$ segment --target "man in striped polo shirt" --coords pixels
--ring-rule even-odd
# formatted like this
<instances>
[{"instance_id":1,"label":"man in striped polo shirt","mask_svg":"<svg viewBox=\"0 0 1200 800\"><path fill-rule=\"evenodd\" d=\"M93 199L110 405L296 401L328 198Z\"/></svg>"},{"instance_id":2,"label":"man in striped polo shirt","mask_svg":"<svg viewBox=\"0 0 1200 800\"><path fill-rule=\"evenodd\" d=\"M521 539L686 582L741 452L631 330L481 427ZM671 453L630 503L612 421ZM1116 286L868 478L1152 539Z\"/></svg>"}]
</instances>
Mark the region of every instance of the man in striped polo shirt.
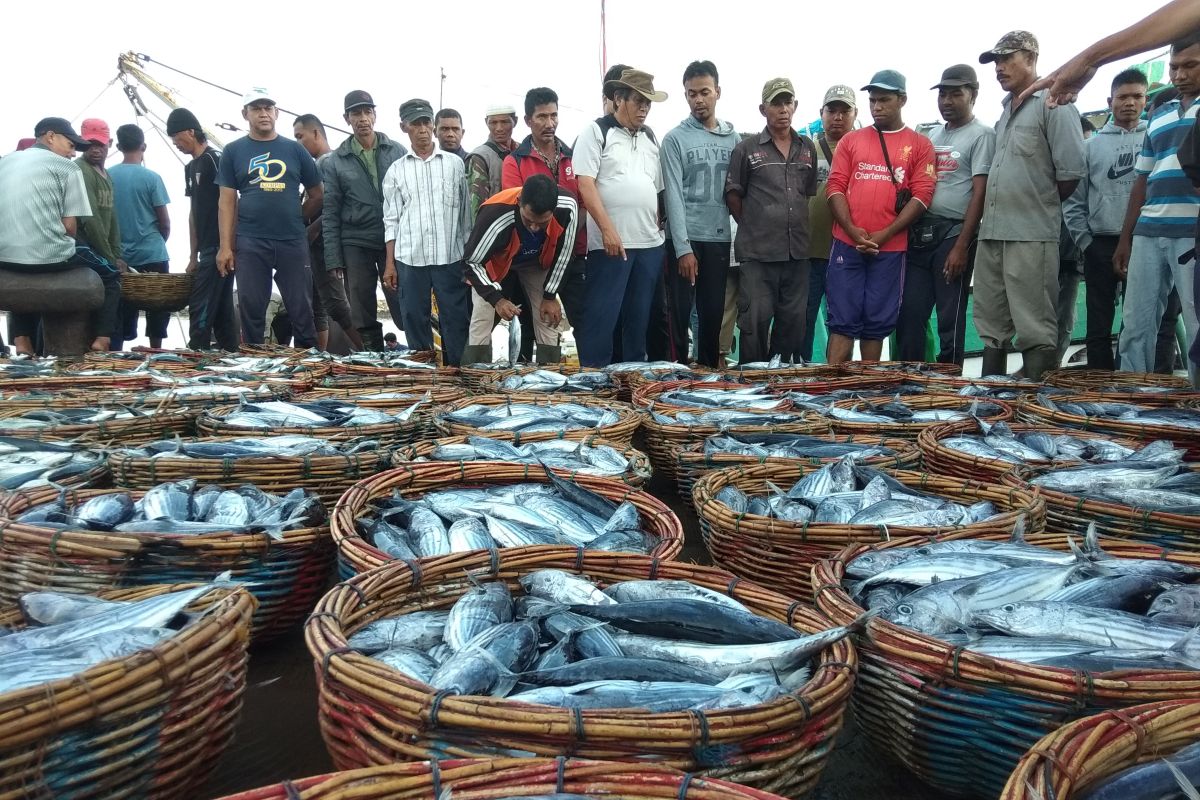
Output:
<instances>
[{"instance_id":1,"label":"man in striped polo shirt","mask_svg":"<svg viewBox=\"0 0 1200 800\"><path fill-rule=\"evenodd\" d=\"M79 219L92 215L81 168L70 160L77 150L87 150L90 144L76 133L67 120L59 118L45 118L35 126L36 142L30 148L0 160L0 269L31 273L57 272L81 266L92 268L104 282L104 304L94 318L95 329L99 334L92 343L91 350L106 351L110 346L109 334L116 324L120 288L118 271L85 248L78 252L75 238ZM33 340L38 322L38 314L10 314L10 333L14 346L19 354L33 355Z\"/></svg>"},{"instance_id":2,"label":"man in striped polo shirt","mask_svg":"<svg viewBox=\"0 0 1200 800\"><path fill-rule=\"evenodd\" d=\"M1183 308L1183 318L1189 344L1197 335L1197 320L1193 292L1192 265L1179 260L1194 246L1197 214L1200 209L1200 196L1182 171L1177 151L1196 122L1198 107L1195 101L1200 93L1200 31L1194 31L1172 45L1169 65L1171 81L1179 91L1179 98L1161 105L1150 121L1141 152L1133 168L1136 174L1122 230L1113 259L1114 269L1126 282L1123 317L1124 326L1119 343L1122 370L1149 373L1153 368L1158 328L1172 285L1177 289ZM1194 385L1198 379L1194 366L1190 367Z\"/></svg>"}]
</instances>

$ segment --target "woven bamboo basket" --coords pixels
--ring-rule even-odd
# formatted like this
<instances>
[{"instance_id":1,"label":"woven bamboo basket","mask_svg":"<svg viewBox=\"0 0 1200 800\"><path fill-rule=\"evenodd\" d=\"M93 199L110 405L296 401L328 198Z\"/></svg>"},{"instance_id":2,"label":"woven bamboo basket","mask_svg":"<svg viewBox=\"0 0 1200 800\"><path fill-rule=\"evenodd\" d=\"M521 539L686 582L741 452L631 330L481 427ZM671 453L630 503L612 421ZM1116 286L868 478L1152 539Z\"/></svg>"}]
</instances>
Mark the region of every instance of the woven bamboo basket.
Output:
<instances>
[{"instance_id":1,"label":"woven bamboo basket","mask_svg":"<svg viewBox=\"0 0 1200 800\"><path fill-rule=\"evenodd\" d=\"M54 500L60 493L53 489L15 491L0 498L0 608L7 608L26 592L43 590L76 594L159 584L207 581L227 570L258 599L252 623L255 644L290 631L310 612L327 585L335 553L328 525L283 532L280 541L263 534L237 533L184 534L108 532L52 528L14 521L24 510ZM79 503L114 490L68 490L67 503ZM138 500L145 492L135 491L130 494Z\"/></svg>"},{"instance_id":2,"label":"woven bamboo basket","mask_svg":"<svg viewBox=\"0 0 1200 800\"><path fill-rule=\"evenodd\" d=\"M143 798L165 800L197 796L227 745L232 741L243 698L250 622L255 602L247 591L215 589L188 608L208 613L154 648L101 663L75 676L2 694L0 705L0 798ZM108 600L138 600L185 586L157 586L103 593ZM0 617L0 626L20 627L19 613L14 610Z\"/></svg>"},{"instance_id":3,"label":"woven bamboo basket","mask_svg":"<svg viewBox=\"0 0 1200 800\"><path fill-rule=\"evenodd\" d=\"M764 433L823 435L831 432L828 420L811 412L787 412L795 422L766 422L761 426L741 425L724 427L717 425L670 425L656 421L652 415L647 415L643 421L643 437L646 451L650 456L655 472L673 479L678 477L676 471L679 464L678 452L683 448L702 442L711 435L722 433L737 435ZM745 410L741 413L752 413L768 420L778 417L778 412L750 412Z\"/></svg>"},{"instance_id":4,"label":"woven bamboo basket","mask_svg":"<svg viewBox=\"0 0 1200 800\"><path fill-rule=\"evenodd\" d=\"M228 404L235 401L236 397L216 391L217 386L232 386L245 388L253 394L244 395L248 403L269 400L290 400L297 391L305 388L309 384L278 381L215 383L213 392L196 392L195 387L178 387L164 386L159 389L152 389L147 393L134 396L132 400L141 404L157 404L162 403L187 408L200 409L210 406ZM187 388L185 393L176 390Z\"/></svg>"},{"instance_id":5,"label":"woven bamboo basket","mask_svg":"<svg viewBox=\"0 0 1200 800\"><path fill-rule=\"evenodd\" d=\"M443 797L500 799L531 796L614 797L632 800L785 800L781 796L733 783L701 777L655 764L635 764L560 758L554 759L462 759L384 765L292 781L226 797L219 800L292 800L302 795L309 800L433 800Z\"/></svg>"},{"instance_id":6,"label":"woven bamboo basket","mask_svg":"<svg viewBox=\"0 0 1200 800\"><path fill-rule=\"evenodd\" d=\"M413 437L413 441L421 441L438 435L433 419L435 411L443 405L464 399L468 394L462 385L427 385L401 388L382 386L349 390L345 389L314 389L304 395L300 400L320 400L329 399L344 400L365 408L372 408L390 412L400 412L421 402L410 418L423 424L422 430ZM379 394L396 396L390 397L371 397Z\"/></svg>"},{"instance_id":7,"label":"woven bamboo basket","mask_svg":"<svg viewBox=\"0 0 1200 800\"><path fill-rule=\"evenodd\" d=\"M121 298L135 308L153 311L179 311L187 306L191 291L193 276L187 273L143 273L125 272L120 275Z\"/></svg>"},{"instance_id":8,"label":"woven bamboo basket","mask_svg":"<svg viewBox=\"0 0 1200 800\"><path fill-rule=\"evenodd\" d=\"M1085 791L1119 772L1142 763L1167 757L1200 740L1200 699L1165 700L1136 706L1119 711L1108 711L1074 721L1043 737L1021 758L1003 790L1000 800L1037 800L1051 797L1062 800L1083 796Z\"/></svg>"},{"instance_id":9,"label":"woven bamboo basket","mask_svg":"<svg viewBox=\"0 0 1200 800\"><path fill-rule=\"evenodd\" d=\"M428 373L438 373L445 376L454 376L458 370L454 367L438 367L434 370L415 369L398 365L393 366L383 362L376 364L349 363L339 358L332 358L330 362L330 375L355 375L365 377L415 377ZM437 355L433 350L398 353L398 355L409 361L425 364L435 364Z\"/></svg>"},{"instance_id":10,"label":"woven bamboo basket","mask_svg":"<svg viewBox=\"0 0 1200 800\"><path fill-rule=\"evenodd\" d=\"M940 362L902 361L850 361L840 365L842 370L847 373L856 374L893 373L907 380L914 377L938 375L951 376L957 376L962 374L962 365Z\"/></svg>"},{"instance_id":11,"label":"woven bamboo basket","mask_svg":"<svg viewBox=\"0 0 1200 800\"><path fill-rule=\"evenodd\" d=\"M675 451L676 461L675 476L679 495L689 506L692 502L692 491L697 480L712 471L732 467L743 467L764 464L800 464L818 465L838 459L801 459L748 456L729 453L704 454L705 441L687 443ZM892 455L875 456L859 462L865 466L892 469L915 468L921 459L921 453L912 441L872 436L860 437L825 434L820 437L832 443L852 443L884 446L892 450Z\"/></svg>"},{"instance_id":12,"label":"woven bamboo basket","mask_svg":"<svg viewBox=\"0 0 1200 800\"><path fill-rule=\"evenodd\" d=\"M129 351L115 352L90 352L85 354L82 361L68 368L73 371L92 369L101 369L128 370L144 365L159 372L170 373L190 372L195 370L197 366L219 357L221 353L185 350L169 350L138 347Z\"/></svg>"},{"instance_id":13,"label":"woven bamboo basket","mask_svg":"<svg viewBox=\"0 0 1200 800\"><path fill-rule=\"evenodd\" d=\"M357 530L356 520L371 513L371 504L396 492L407 498L419 498L431 492L456 488L480 488L518 483L545 483L549 481L541 467L510 462L485 461L481 462L438 462L408 463L360 482L347 490L330 516L334 542L337 546L340 572L344 578L394 561L364 539ZM616 480L555 472L617 503L627 500L637 507L642 522L641 529L659 536L661 542L651 555L657 559L672 560L682 551L684 535L680 520L664 503L653 495ZM573 554L584 552L575 547L545 545L534 549L552 551L567 551ZM420 559L422 564L436 559Z\"/></svg>"},{"instance_id":14,"label":"woven bamboo basket","mask_svg":"<svg viewBox=\"0 0 1200 800\"><path fill-rule=\"evenodd\" d=\"M273 373L246 371L241 374L249 377L240 382L257 386L263 384L286 387L292 394L298 394L310 391L324 375L319 370L315 371L306 365L302 368L290 373ZM212 370L207 370L202 366L196 370L189 373L179 373L180 377L185 377L195 379L219 374Z\"/></svg>"},{"instance_id":15,"label":"woven bamboo basket","mask_svg":"<svg viewBox=\"0 0 1200 800\"><path fill-rule=\"evenodd\" d=\"M848 545L881 542L898 537L921 536L929 539L972 538L989 534L1011 535L1015 527L1023 522L1026 531L1041 532L1045 521L1045 505L1035 492L912 471L897 470L887 473L907 486L967 505L986 500L992 502L1000 513L992 519L964 526L918 527L795 522L746 513L740 515L714 497L723 487L732 485L748 494L769 494L768 481L785 490L818 466L769 464L749 467L733 467L709 473L696 482L692 495L707 549L716 564L748 580L810 602L807 585L795 578L819 559L828 558Z\"/></svg>"},{"instance_id":16,"label":"woven bamboo basket","mask_svg":"<svg viewBox=\"0 0 1200 800\"><path fill-rule=\"evenodd\" d=\"M88 390L116 392L134 392L144 389L151 384L151 376L145 373L113 372L91 375L69 370L58 370L51 374L23 377L11 377L0 373L0 389L6 393L13 393L32 390L59 391Z\"/></svg>"},{"instance_id":17,"label":"woven bamboo basket","mask_svg":"<svg viewBox=\"0 0 1200 800\"><path fill-rule=\"evenodd\" d=\"M936 421L924 422L896 422L891 424L874 422L853 422L830 418L834 432L865 435L870 434L899 438L915 439L925 429L942 423ZM967 411L972 402L972 398L949 394L908 395L902 398L903 403L913 409L949 409ZM833 404L838 408L859 410L865 413L872 413L872 407L892 402L892 398L885 397L839 401ZM987 422L1007 421L1015 415L1012 406L1002 401L988 398L980 402L993 405L1000 410L981 416Z\"/></svg>"},{"instance_id":18,"label":"woven bamboo basket","mask_svg":"<svg viewBox=\"0 0 1200 800\"><path fill-rule=\"evenodd\" d=\"M832 373L800 378L794 377L786 377L770 380L769 388L772 393L780 393L793 392L818 395L840 390L884 391L898 387L902 381L898 375L884 374L856 373L846 374Z\"/></svg>"},{"instance_id":19,"label":"woven bamboo basket","mask_svg":"<svg viewBox=\"0 0 1200 800\"><path fill-rule=\"evenodd\" d=\"M137 457L111 452L108 463L115 485L122 488L146 490L161 483L195 478L200 484L215 484L229 489L250 483L268 494L283 494L296 488L302 488L319 496L327 508L332 508L345 490L359 481L389 467L390 450L378 449L349 454L322 456L281 456L246 458L219 458ZM185 441L219 441L237 437L207 437Z\"/></svg>"},{"instance_id":20,"label":"woven bamboo basket","mask_svg":"<svg viewBox=\"0 0 1200 800\"><path fill-rule=\"evenodd\" d=\"M161 439L187 435L191 433L196 417L195 411L161 402L158 407L146 408L144 415L89 423L50 425L39 428L3 430L3 435L39 441L59 441L70 440L86 445L126 445L146 443ZM27 413L27 409L0 411L0 419L12 419Z\"/></svg>"},{"instance_id":21,"label":"woven bamboo basket","mask_svg":"<svg viewBox=\"0 0 1200 800\"><path fill-rule=\"evenodd\" d=\"M1057 369L1043 375L1043 382L1048 386L1071 389L1091 393L1104 391L1109 387L1127 387L1131 388L1158 387L1168 390L1192 391L1191 385L1186 378L1163 374L1081 369Z\"/></svg>"},{"instance_id":22,"label":"woven bamboo basket","mask_svg":"<svg viewBox=\"0 0 1200 800\"><path fill-rule=\"evenodd\" d=\"M853 707L857 723L871 741L935 789L951 795L991 800L998 797L1018 761L1042 736L1075 719L1109 709L1124 709L1142 703L1200 696L1200 672L1155 670L1090 673L1027 664L981 655L875 617L856 639L862 663ZM922 544L922 539L900 539L870 547L852 546L813 567L811 579L817 606L837 622L852 620L861 609L841 586L846 564L862 553L872 549ZM1102 542L1105 550L1114 556L1164 559L1198 565L1197 556L1109 541ZM1062 550L1069 548L1066 536L1048 534L1028 537L1030 543Z\"/></svg>"},{"instance_id":23,"label":"woven bamboo basket","mask_svg":"<svg viewBox=\"0 0 1200 800\"><path fill-rule=\"evenodd\" d=\"M1091 522L1095 524L1100 535L1175 550L1200 553L1200 516L1155 511L1097 499L1086 499L1077 495L1032 485L1029 481L1042 471L1023 467L1017 467L1003 474L1000 480L1004 485L1036 491L1046 502L1046 526L1048 532L1084 535Z\"/></svg>"},{"instance_id":24,"label":"woven bamboo basket","mask_svg":"<svg viewBox=\"0 0 1200 800\"><path fill-rule=\"evenodd\" d=\"M459 376L468 389L473 393L484 393L484 381L495 379L501 379L510 375L525 371L532 371L537 366L519 365L515 367L501 367L494 369L489 369L472 365L464 365L459 368Z\"/></svg>"},{"instance_id":25,"label":"woven bamboo basket","mask_svg":"<svg viewBox=\"0 0 1200 800\"><path fill-rule=\"evenodd\" d=\"M500 384L510 375L499 375L493 374L479 378L477 393L503 395L522 400L548 397L567 398L574 398L578 397L605 400L617 400L619 388L614 378L612 386L600 388L593 391L575 391L571 390L542 392L516 389L507 389ZM538 368L566 375L572 375L582 371L578 368L565 365L546 365ZM597 370L587 370L592 373Z\"/></svg>"},{"instance_id":26,"label":"woven bamboo basket","mask_svg":"<svg viewBox=\"0 0 1200 800\"><path fill-rule=\"evenodd\" d=\"M266 433L273 435L281 434L311 436L337 443L347 443L363 439L377 440L382 448L393 447L419 440L424 436L427 423L415 413L409 420L376 424L339 427L317 427L285 426L266 429L240 427L224 423L224 417L238 410L236 404L210 408L201 413L195 422L198 435L205 437L218 436L254 436Z\"/></svg>"},{"instance_id":27,"label":"woven bamboo basket","mask_svg":"<svg viewBox=\"0 0 1200 800\"><path fill-rule=\"evenodd\" d=\"M1032 401L1019 404L1015 417L1020 421L1036 424L1046 424L1073 429L1094 431L1107 435L1147 443L1157 440L1170 440L1186 452L1186 460L1200 460L1200 429L1163 425L1149 425L1135 421L1125 421L1075 415L1059 410L1052 410ZM1073 400L1094 401L1112 400L1112 398L1090 394L1069 398ZM1127 397L1121 400L1151 408L1155 405L1134 400Z\"/></svg>"},{"instance_id":28,"label":"woven bamboo basket","mask_svg":"<svg viewBox=\"0 0 1200 800\"><path fill-rule=\"evenodd\" d=\"M313 389L357 392L362 391L382 391L389 390L411 392L421 392L431 387L450 389L466 390L466 385L459 374L448 375L439 370L433 372L393 376L379 376L352 374L326 375Z\"/></svg>"},{"instance_id":29,"label":"woven bamboo basket","mask_svg":"<svg viewBox=\"0 0 1200 800\"><path fill-rule=\"evenodd\" d=\"M443 436L478 435L517 443L543 441L558 438L577 441L594 435L627 446L631 444L633 436L643 421L644 415L630 406L616 401L583 398L543 397L518 401L506 395L481 395L464 399L441 407L434 415L434 424ZM507 431L485 431L445 419L446 415L472 404L496 407L516 402L532 405L553 405L568 403L615 411L619 417L618 422L597 428L584 428L559 432L541 432L524 434Z\"/></svg>"},{"instance_id":30,"label":"woven bamboo basket","mask_svg":"<svg viewBox=\"0 0 1200 800\"><path fill-rule=\"evenodd\" d=\"M601 437L591 436L578 441L586 445L612 447L630 462L627 470L620 476L610 476L611 480L618 480L632 487L641 488L649 481L652 474L652 466L649 458L645 453L626 444L608 440ZM426 459L438 446L468 443L469 436L459 436L428 440L398 448L392 453L392 461L395 466L400 466L406 462L415 462L421 459ZM478 461L437 461L430 463L450 464L461 464L478 463Z\"/></svg>"},{"instance_id":31,"label":"woven bamboo basket","mask_svg":"<svg viewBox=\"0 0 1200 800\"><path fill-rule=\"evenodd\" d=\"M969 387L979 389L1002 391L1010 391L1020 396L1033 394L1043 388L1042 384L1033 382L1008 380L990 380L983 378L968 378L957 376L915 374L907 377L906 383L923 387L932 392L957 394Z\"/></svg>"},{"instance_id":32,"label":"woven bamboo basket","mask_svg":"<svg viewBox=\"0 0 1200 800\"><path fill-rule=\"evenodd\" d=\"M661 382L667 379L660 376L673 374L671 370L657 370L653 377L647 377L643 372L633 371L610 372L618 386L618 398L623 402L632 402L632 393L643 385ZM696 365L691 365L687 370L698 379L706 375L712 374L713 370ZM727 381L733 378L726 378Z\"/></svg>"},{"instance_id":33,"label":"woven bamboo basket","mask_svg":"<svg viewBox=\"0 0 1200 800\"><path fill-rule=\"evenodd\" d=\"M918 435L916 442L920 450L923 464L929 471L947 476L964 477L985 482L994 482L1016 465L1012 462L972 455L943 445L942 441L953 436L978 434L980 430L974 419L938 424L927 428ZM1045 433L1051 435L1067 435L1081 439L1106 439L1127 447L1138 448L1143 444L1133 440L1114 437L1095 432L1073 430L1044 425L1013 423L1008 427L1016 433ZM1052 462L1047 460L1025 462L1031 467L1052 466L1072 466L1078 462Z\"/></svg>"},{"instance_id":34,"label":"woven bamboo basket","mask_svg":"<svg viewBox=\"0 0 1200 800\"><path fill-rule=\"evenodd\" d=\"M802 381L807 378L816 379L824 377L834 377L842 373L837 365L813 364L804 366L792 365L775 369L765 369L743 368L739 366L734 366L726 368L721 372L732 380L742 380L750 382L769 381L776 379L786 381Z\"/></svg>"},{"instance_id":35,"label":"woven bamboo basket","mask_svg":"<svg viewBox=\"0 0 1200 800\"><path fill-rule=\"evenodd\" d=\"M844 639L821 653L809 683L793 695L747 709L652 714L629 709L573 710L486 697L441 695L370 658L347 651L347 636L375 618L426 609L448 608L478 580L497 578L516 588L519 576L537 569L554 568L582 574L602 584L634 579L681 579L731 594L756 613L786 622L806 634L829 628L828 622L810 608L711 568L619 554L537 549L501 552L495 561L486 553L447 557L425 564L419 573L400 561L351 578L325 595L306 627L306 639L317 673L320 698L320 722L326 745L338 770L428 758L435 752L443 757L480 757L515 748L542 757L564 755L659 764L798 798L813 787L835 742L853 683L856 659L853 647Z\"/></svg>"},{"instance_id":36,"label":"woven bamboo basket","mask_svg":"<svg viewBox=\"0 0 1200 800\"><path fill-rule=\"evenodd\" d=\"M734 382L665 381L649 383L638 387L633 393L633 405L642 410L664 408L684 410L748 410L742 407L732 406L715 409L711 406L693 405L678 401L667 402L660 400L661 396L671 391L695 389L707 390L743 390L748 388L749 384ZM769 410L775 413L787 412L792 406L791 402L781 396L779 407ZM764 387L762 394L768 393Z\"/></svg>"}]
</instances>

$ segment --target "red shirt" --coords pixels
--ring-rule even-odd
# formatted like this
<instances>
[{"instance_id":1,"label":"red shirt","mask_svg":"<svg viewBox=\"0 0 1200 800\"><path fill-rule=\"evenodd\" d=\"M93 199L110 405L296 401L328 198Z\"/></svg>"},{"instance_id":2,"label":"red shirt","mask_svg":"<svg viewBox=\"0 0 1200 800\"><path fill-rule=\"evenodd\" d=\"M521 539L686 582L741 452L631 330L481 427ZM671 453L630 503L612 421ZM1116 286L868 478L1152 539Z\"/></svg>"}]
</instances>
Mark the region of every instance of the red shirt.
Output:
<instances>
[{"instance_id":1,"label":"red shirt","mask_svg":"<svg viewBox=\"0 0 1200 800\"><path fill-rule=\"evenodd\" d=\"M883 133L896 182L889 178L877 128L871 126L848 133L839 141L831 166L826 192L828 198L838 193L845 196L853 223L871 232L881 231L896 219L895 202L898 188L906 188L928 209L936 184L935 152L931 140L908 128ZM907 249L907 231L902 231L880 246L882 251L903 251ZM833 228L834 239L853 245L853 239L835 222Z\"/></svg>"},{"instance_id":2,"label":"red shirt","mask_svg":"<svg viewBox=\"0 0 1200 800\"><path fill-rule=\"evenodd\" d=\"M578 182L573 168L571 148L556 138L560 155L557 165L557 174L552 170L543 157L533 146L531 136L527 136L517 148L504 159L502 169L502 189L518 188L530 177L539 174L547 176L556 181L558 186L572 195L579 207L579 222L574 250L575 255L584 255L587 251L587 227L583 222L584 205L579 190Z\"/></svg>"}]
</instances>

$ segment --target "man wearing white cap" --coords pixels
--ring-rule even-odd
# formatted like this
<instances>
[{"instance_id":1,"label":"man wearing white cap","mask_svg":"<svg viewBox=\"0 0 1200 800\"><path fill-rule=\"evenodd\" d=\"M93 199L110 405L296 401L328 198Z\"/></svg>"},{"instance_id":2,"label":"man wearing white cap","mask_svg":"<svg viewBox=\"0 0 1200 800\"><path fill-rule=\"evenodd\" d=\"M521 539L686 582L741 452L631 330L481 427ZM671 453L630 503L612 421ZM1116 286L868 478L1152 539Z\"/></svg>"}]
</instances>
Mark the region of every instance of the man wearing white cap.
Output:
<instances>
[{"instance_id":1,"label":"man wearing white cap","mask_svg":"<svg viewBox=\"0 0 1200 800\"><path fill-rule=\"evenodd\" d=\"M489 138L467 156L466 168L471 210L470 218L473 223L481 205L502 190L503 161L519 144L511 137L517 118L515 107L511 104L495 104L487 108L484 121L489 131ZM472 314L464 363L489 361L491 357L491 334L498 318L493 307L476 292L472 292ZM522 327L522 354L527 358L532 352L534 323L532 315L536 310L531 308L526 295L515 273L511 273L503 283L504 293L519 307Z\"/></svg>"},{"instance_id":2,"label":"man wearing white cap","mask_svg":"<svg viewBox=\"0 0 1200 800\"><path fill-rule=\"evenodd\" d=\"M248 124L249 134L227 145L218 167L220 247L217 256L217 268L222 275L235 274L243 340L248 344L264 343L267 306L270 300L273 276L292 323L296 345L305 348L317 345L312 305L312 281L305 219L317 216L323 201L323 185L313 157L296 140L276 134L275 125L279 112L269 91L257 86L244 95L242 114ZM307 190L302 209L299 187Z\"/></svg>"}]
</instances>

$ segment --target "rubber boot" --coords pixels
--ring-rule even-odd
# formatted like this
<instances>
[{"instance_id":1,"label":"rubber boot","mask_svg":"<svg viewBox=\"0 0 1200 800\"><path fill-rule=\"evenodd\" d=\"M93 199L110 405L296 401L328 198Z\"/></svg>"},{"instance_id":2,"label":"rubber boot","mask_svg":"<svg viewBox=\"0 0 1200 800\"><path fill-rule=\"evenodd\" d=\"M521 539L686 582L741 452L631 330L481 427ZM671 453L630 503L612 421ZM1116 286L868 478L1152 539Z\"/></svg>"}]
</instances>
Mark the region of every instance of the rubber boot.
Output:
<instances>
[{"instance_id":1,"label":"rubber boot","mask_svg":"<svg viewBox=\"0 0 1200 800\"><path fill-rule=\"evenodd\" d=\"M1003 375L1007 374L1007 356L1005 350L998 348L985 347L983 352L982 361L982 376Z\"/></svg>"},{"instance_id":2,"label":"rubber boot","mask_svg":"<svg viewBox=\"0 0 1200 800\"><path fill-rule=\"evenodd\" d=\"M561 346L545 345L536 342L535 347L536 362L540 365L543 364L556 364L561 362L562 356Z\"/></svg>"},{"instance_id":3,"label":"rubber boot","mask_svg":"<svg viewBox=\"0 0 1200 800\"><path fill-rule=\"evenodd\" d=\"M1025 376L1025 380L1040 382L1045 373L1059 367L1060 361L1056 347L1035 347L1022 352Z\"/></svg>"},{"instance_id":4,"label":"rubber boot","mask_svg":"<svg viewBox=\"0 0 1200 800\"><path fill-rule=\"evenodd\" d=\"M490 345L469 345L464 348L464 352L460 363L465 366L478 363L490 363L492 360L492 350Z\"/></svg>"}]
</instances>

